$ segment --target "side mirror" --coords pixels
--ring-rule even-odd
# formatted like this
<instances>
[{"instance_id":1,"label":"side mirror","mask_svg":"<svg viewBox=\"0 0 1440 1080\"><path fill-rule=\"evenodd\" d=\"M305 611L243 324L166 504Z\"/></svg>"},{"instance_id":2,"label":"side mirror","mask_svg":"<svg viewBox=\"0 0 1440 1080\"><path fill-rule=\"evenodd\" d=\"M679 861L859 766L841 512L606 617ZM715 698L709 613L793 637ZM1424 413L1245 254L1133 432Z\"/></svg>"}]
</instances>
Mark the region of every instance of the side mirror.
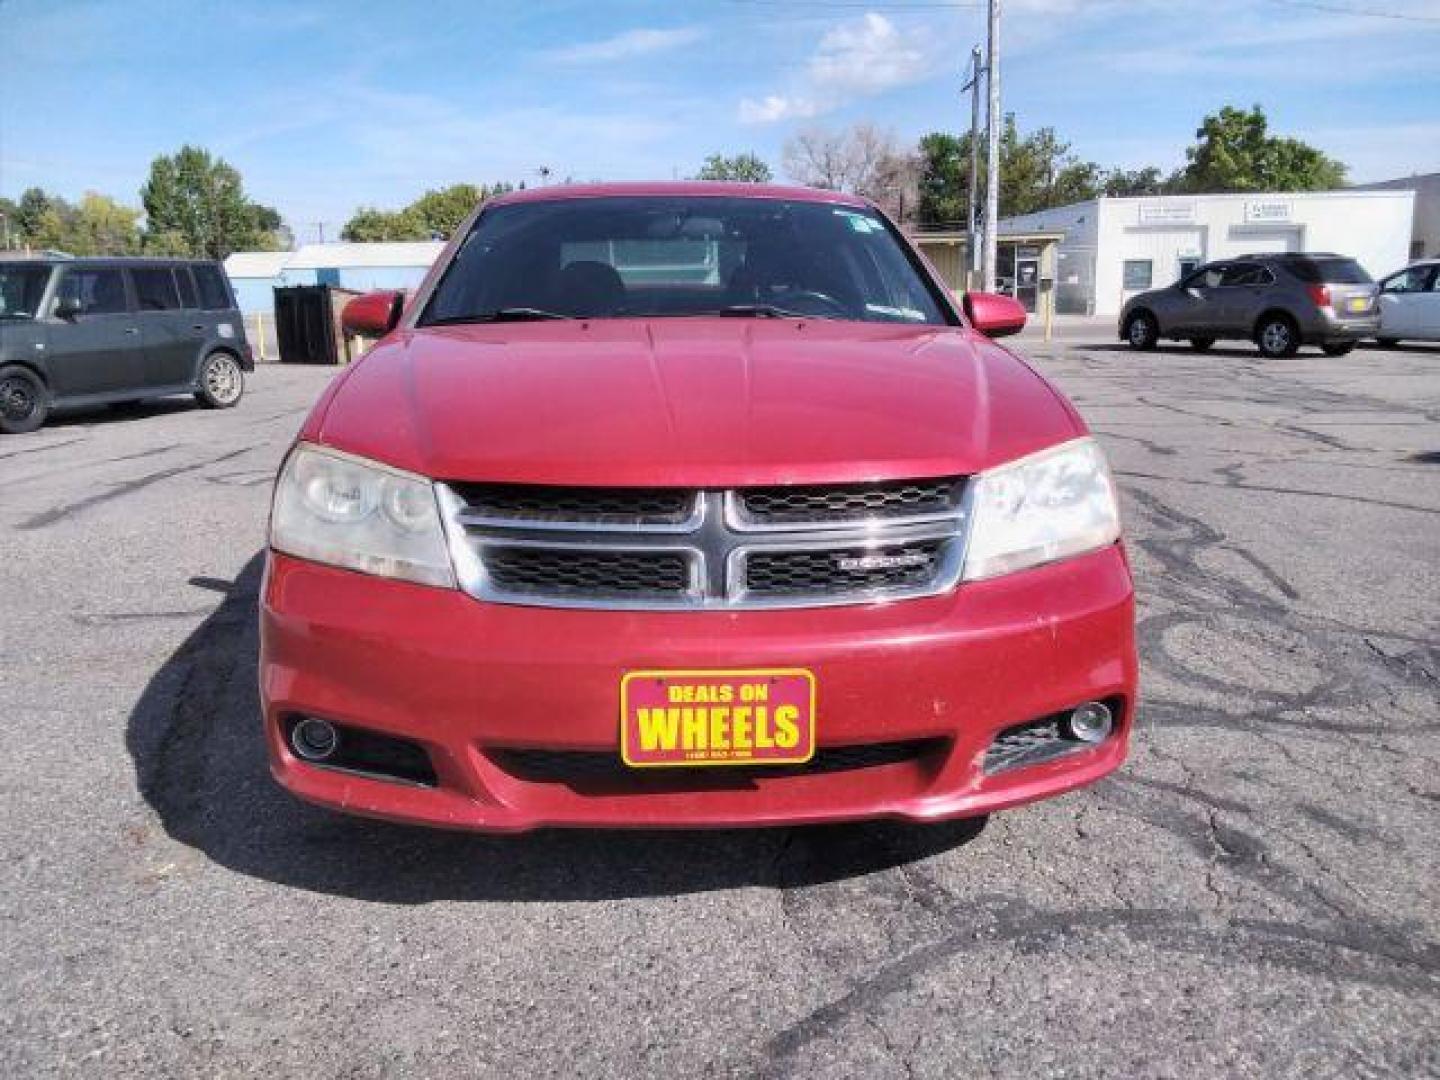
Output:
<instances>
[{"instance_id":1,"label":"side mirror","mask_svg":"<svg viewBox=\"0 0 1440 1080\"><path fill-rule=\"evenodd\" d=\"M964 295L962 306L966 317L972 328L991 339L1019 333L1026 324L1027 314L1023 305L1011 297L993 293L969 292Z\"/></svg>"},{"instance_id":2,"label":"side mirror","mask_svg":"<svg viewBox=\"0 0 1440 1080\"><path fill-rule=\"evenodd\" d=\"M372 338L383 337L398 324L404 307L405 294L401 291L391 290L381 290L364 294L350 301L343 310L341 321L345 335Z\"/></svg>"},{"instance_id":3,"label":"side mirror","mask_svg":"<svg viewBox=\"0 0 1440 1080\"><path fill-rule=\"evenodd\" d=\"M84 312L84 305L78 297L72 296L64 296L57 299L54 306L54 313L57 318L67 321L72 321L79 317Z\"/></svg>"}]
</instances>

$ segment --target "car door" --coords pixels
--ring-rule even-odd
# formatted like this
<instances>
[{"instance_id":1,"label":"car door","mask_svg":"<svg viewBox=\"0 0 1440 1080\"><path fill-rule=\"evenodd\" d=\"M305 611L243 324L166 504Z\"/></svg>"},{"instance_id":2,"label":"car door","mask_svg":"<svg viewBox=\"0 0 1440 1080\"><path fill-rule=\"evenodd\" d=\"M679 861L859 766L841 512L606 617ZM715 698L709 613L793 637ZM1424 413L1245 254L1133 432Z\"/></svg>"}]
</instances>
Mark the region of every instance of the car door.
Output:
<instances>
[{"instance_id":1,"label":"car door","mask_svg":"<svg viewBox=\"0 0 1440 1080\"><path fill-rule=\"evenodd\" d=\"M1221 298L1220 284L1226 264L1214 263L1199 268L1175 287L1174 308L1168 321L1176 336L1219 337L1219 309Z\"/></svg>"},{"instance_id":2,"label":"car door","mask_svg":"<svg viewBox=\"0 0 1440 1080\"><path fill-rule=\"evenodd\" d=\"M57 306L70 302L69 313L50 319L46 353L54 393L59 399L118 393L144 385L144 351L138 322L122 268L114 266L77 266L64 267L56 290Z\"/></svg>"},{"instance_id":3,"label":"car door","mask_svg":"<svg viewBox=\"0 0 1440 1080\"><path fill-rule=\"evenodd\" d=\"M177 387L193 382L199 334L192 328L193 314L184 310L174 268L167 265L132 266L129 271L135 292L144 351L145 385L150 389Z\"/></svg>"},{"instance_id":4,"label":"car door","mask_svg":"<svg viewBox=\"0 0 1440 1080\"><path fill-rule=\"evenodd\" d=\"M1270 269L1260 263L1242 263L1228 265L1220 280L1220 300L1221 316L1226 327L1226 336L1248 337L1270 301L1275 278Z\"/></svg>"},{"instance_id":5,"label":"car door","mask_svg":"<svg viewBox=\"0 0 1440 1080\"><path fill-rule=\"evenodd\" d=\"M1423 340L1440 341L1440 264L1432 264L1428 289L1415 298L1417 307L1415 336Z\"/></svg>"},{"instance_id":6,"label":"car door","mask_svg":"<svg viewBox=\"0 0 1440 1080\"><path fill-rule=\"evenodd\" d=\"M1433 297L1440 302L1440 294L1432 291L1437 275L1437 265L1418 265L1410 267L1383 280L1380 286L1379 303L1381 323L1380 336L1398 338L1433 336L1440 337L1440 325L1432 325L1428 336L1425 332L1427 297ZM1432 323L1440 322L1440 312L1431 318Z\"/></svg>"}]
</instances>

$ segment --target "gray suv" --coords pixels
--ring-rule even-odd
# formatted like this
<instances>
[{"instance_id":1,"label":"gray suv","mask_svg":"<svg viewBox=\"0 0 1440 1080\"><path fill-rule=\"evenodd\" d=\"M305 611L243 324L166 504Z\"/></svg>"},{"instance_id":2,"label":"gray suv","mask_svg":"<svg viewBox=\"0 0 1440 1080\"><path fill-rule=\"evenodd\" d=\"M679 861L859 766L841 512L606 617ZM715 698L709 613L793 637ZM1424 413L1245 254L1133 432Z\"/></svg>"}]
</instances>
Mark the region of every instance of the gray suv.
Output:
<instances>
[{"instance_id":1,"label":"gray suv","mask_svg":"<svg viewBox=\"0 0 1440 1080\"><path fill-rule=\"evenodd\" d=\"M119 403L188 392L211 409L237 405L244 391L244 372L253 370L253 357L229 283L217 262L191 260L46 257L0 260L0 433L13 434L39 429L53 407Z\"/></svg>"},{"instance_id":2,"label":"gray suv","mask_svg":"<svg viewBox=\"0 0 1440 1080\"><path fill-rule=\"evenodd\" d=\"M1379 328L1377 289L1370 276L1354 259L1329 253L1254 254L1203 265L1173 285L1137 295L1124 304L1119 321L1119 337L1137 349L1152 349L1161 338L1187 340L1198 350L1208 349L1219 339L1253 340L1264 356L1291 357L1301 345L1319 345L1327 355L1340 356L1350 352L1361 339L1375 336Z\"/></svg>"}]
</instances>

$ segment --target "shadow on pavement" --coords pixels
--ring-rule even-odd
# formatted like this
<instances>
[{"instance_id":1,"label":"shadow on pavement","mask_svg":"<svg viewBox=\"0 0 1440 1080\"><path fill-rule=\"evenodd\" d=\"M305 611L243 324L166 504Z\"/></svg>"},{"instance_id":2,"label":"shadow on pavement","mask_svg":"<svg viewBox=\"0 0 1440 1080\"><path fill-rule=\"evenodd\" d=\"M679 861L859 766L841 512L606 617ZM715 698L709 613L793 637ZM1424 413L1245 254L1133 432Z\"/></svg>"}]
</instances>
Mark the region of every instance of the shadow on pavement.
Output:
<instances>
[{"instance_id":1,"label":"shadow on pavement","mask_svg":"<svg viewBox=\"0 0 1440 1080\"><path fill-rule=\"evenodd\" d=\"M294 887L378 902L479 901L581 901L695 892L746 886L802 886L885 870L963 845L981 834L984 818L919 828L890 823L787 829L667 832L542 831L510 838L408 828L331 813L297 801L270 779L259 725L257 604L264 554L248 561L221 604L152 676L129 718L126 743L134 761L139 789L170 835L231 870Z\"/></svg>"},{"instance_id":2,"label":"shadow on pavement","mask_svg":"<svg viewBox=\"0 0 1440 1080\"><path fill-rule=\"evenodd\" d=\"M46 422L46 427L85 426L98 423L105 424L136 421L185 412L198 411L203 407L189 394L181 396L174 396L113 404L81 407L62 407L51 413Z\"/></svg>"}]
</instances>

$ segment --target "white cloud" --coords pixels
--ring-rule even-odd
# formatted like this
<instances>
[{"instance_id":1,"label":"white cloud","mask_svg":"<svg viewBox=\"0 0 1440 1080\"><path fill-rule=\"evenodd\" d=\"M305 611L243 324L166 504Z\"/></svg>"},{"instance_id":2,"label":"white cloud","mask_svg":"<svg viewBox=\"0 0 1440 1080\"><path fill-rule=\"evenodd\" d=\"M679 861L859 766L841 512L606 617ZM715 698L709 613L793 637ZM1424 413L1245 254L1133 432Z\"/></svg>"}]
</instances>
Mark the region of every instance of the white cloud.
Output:
<instances>
[{"instance_id":1,"label":"white cloud","mask_svg":"<svg viewBox=\"0 0 1440 1080\"><path fill-rule=\"evenodd\" d=\"M818 87L831 90L840 95L869 95L925 79L934 69L933 59L919 37L905 34L888 18L872 12L830 30L823 36L809 65L809 78Z\"/></svg>"},{"instance_id":2,"label":"white cloud","mask_svg":"<svg viewBox=\"0 0 1440 1080\"><path fill-rule=\"evenodd\" d=\"M809 118L817 115L820 110L815 102L805 98L776 95L770 95L758 100L747 98L742 100L739 109L739 119L745 123L771 123L784 120Z\"/></svg>"},{"instance_id":3,"label":"white cloud","mask_svg":"<svg viewBox=\"0 0 1440 1080\"><path fill-rule=\"evenodd\" d=\"M856 99L878 95L890 89L922 81L938 70L938 52L921 33L902 30L892 20L873 11L834 26L823 34L805 66L804 73L794 91L741 100L738 113L741 123L766 123L809 118L828 112Z\"/></svg>"},{"instance_id":4,"label":"white cloud","mask_svg":"<svg viewBox=\"0 0 1440 1080\"><path fill-rule=\"evenodd\" d=\"M698 27L681 27L672 29L636 29L620 33L608 38L545 50L541 55L550 60L569 64L602 63L625 60L678 48L697 42L704 37L704 30Z\"/></svg>"}]
</instances>

